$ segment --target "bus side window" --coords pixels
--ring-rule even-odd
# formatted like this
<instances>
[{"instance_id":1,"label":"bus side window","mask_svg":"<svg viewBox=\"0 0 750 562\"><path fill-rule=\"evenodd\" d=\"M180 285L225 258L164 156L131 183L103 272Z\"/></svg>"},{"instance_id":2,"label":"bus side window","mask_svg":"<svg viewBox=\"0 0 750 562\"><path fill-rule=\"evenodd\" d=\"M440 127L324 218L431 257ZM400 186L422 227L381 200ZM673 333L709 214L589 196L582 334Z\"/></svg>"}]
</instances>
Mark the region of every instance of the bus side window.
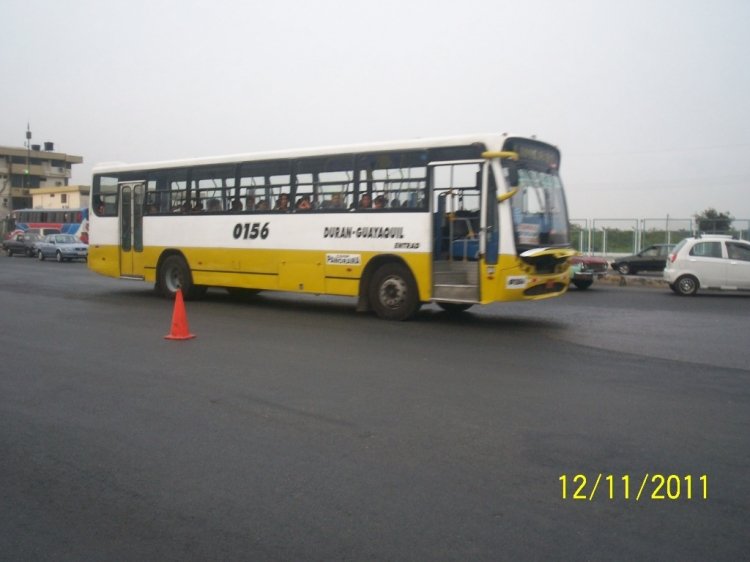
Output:
<instances>
[{"instance_id":1,"label":"bus side window","mask_svg":"<svg viewBox=\"0 0 750 562\"><path fill-rule=\"evenodd\" d=\"M230 209L231 205L230 201L235 197L236 165L223 165L215 167L195 168L193 172L193 189L196 196L199 192L202 203L201 212L218 213Z\"/></svg>"},{"instance_id":2,"label":"bus side window","mask_svg":"<svg viewBox=\"0 0 750 562\"><path fill-rule=\"evenodd\" d=\"M422 150L403 152L402 151L365 154L359 155L357 161L359 177L359 191L372 194L374 202L380 197L383 205L373 205L374 208L389 209L387 210L425 208L427 181L427 153Z\"/></svg>"},{"instance_id":3,"label":"bus side window","mask_svg":"<svg viewBox=\"0 0 750 562\"><path fill-rule=\"evenodd\" d=\"M354 205L355 199L354 160L352 155L346 154L335 156L322 156L297 160L294 165L295 179L295 204L304 210L334 211L347 209Z\"/></svg>"}]
</instances>

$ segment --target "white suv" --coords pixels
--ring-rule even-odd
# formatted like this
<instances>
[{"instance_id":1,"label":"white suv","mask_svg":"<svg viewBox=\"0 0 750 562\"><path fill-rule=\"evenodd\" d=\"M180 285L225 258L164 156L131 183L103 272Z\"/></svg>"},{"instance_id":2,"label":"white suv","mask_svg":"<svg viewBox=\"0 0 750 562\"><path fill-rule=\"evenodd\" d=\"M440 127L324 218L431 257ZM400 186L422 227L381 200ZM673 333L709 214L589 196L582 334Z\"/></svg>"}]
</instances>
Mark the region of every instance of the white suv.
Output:
<instances>
[{"instance_id":1,"label":"white suv","mask_svg":"<svg viewBox=\"0 0 750 562\"><path fill-rule=\"evenodd\" d=\"M734 239L730 236L712 235L703 235L696 238L688 238L681 241L669 255L663 275L672 290L679 295L693 295L700 289L750 290L750 242Z\"/></svg>"}]
</instances>

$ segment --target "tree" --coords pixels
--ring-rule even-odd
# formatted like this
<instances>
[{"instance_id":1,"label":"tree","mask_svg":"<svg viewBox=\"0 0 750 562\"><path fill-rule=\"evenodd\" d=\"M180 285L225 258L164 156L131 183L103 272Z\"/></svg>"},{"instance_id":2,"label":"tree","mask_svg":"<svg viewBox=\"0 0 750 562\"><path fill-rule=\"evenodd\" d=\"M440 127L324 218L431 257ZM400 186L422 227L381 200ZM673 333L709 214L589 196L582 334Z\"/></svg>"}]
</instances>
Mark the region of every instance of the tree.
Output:
<instances>
[{"instance_id":1,"label":"tree","mask_svg":"<svg viewBox=\"0 0 750 562\"><path fill-rule=\"evenodd\" d=\"M714 233L726 233L730 231L733 218L729 212L720 213L713 208L708 208L701 213L695 215L695 218L699 232Z\"/></svg>"}]
</instances>

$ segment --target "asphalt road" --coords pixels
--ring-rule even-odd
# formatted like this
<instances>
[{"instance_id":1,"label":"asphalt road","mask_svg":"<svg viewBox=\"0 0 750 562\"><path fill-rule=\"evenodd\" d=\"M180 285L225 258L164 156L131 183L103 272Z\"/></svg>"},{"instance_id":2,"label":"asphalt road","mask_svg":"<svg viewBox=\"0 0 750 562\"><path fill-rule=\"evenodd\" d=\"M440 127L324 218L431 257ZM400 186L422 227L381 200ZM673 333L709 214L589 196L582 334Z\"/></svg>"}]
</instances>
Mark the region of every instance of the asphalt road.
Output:
<instances>
[{"instance_id":1,"label":"asphalt road","mask_svg":"<svg viewBox=\"0 0 750 562\"><path fill-rule=\"evenodd\" d=\"M748 344L750 296L720 294L681 298L661 289L600 285L550 301L482 307L455 319L428 305L412 323L391 323L355 313L353 300L268 293L245 303L213 290L204 301L186 303L190 329L198 338L183 342L167 341L173 308L143 283L99 278L80 265L0 257L0 560L308 560L745 559L750 543L750 351Z\"/></svg>"}]
</instances>

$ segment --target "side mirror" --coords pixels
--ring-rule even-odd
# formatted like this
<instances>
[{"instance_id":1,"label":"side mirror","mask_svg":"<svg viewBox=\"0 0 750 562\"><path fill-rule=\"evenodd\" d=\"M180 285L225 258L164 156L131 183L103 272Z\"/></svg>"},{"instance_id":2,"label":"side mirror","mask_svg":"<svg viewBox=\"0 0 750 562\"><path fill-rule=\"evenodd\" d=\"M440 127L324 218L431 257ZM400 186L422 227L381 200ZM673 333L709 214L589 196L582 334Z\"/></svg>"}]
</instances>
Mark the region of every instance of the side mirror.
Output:
<instances>
[{"instance_id":1,"label":"side mirror","mask_svg":"<svg viewBox=\"0 0 750 562\"><path fill-rule=\"evenodd\" d=\"M518 177L517 162L519 159L519 154L514 151L487 151L480 154L484 158L501 158L503 161L502 165L503 170L507 172L506 177L511 187L518 187Z\"/></svg>"},{"instance_id":2,"label":"side mirror","mask_svg":"<svg viewBox=\"0 0 750 562\"><path fill-rule=\"evenodd\" d=\"M516 187L510 191L499 195L498 194L497 199L498 203L500 203L511 198L512 197L518 192L518 188Z\"/></svg>"}]
</instances>

